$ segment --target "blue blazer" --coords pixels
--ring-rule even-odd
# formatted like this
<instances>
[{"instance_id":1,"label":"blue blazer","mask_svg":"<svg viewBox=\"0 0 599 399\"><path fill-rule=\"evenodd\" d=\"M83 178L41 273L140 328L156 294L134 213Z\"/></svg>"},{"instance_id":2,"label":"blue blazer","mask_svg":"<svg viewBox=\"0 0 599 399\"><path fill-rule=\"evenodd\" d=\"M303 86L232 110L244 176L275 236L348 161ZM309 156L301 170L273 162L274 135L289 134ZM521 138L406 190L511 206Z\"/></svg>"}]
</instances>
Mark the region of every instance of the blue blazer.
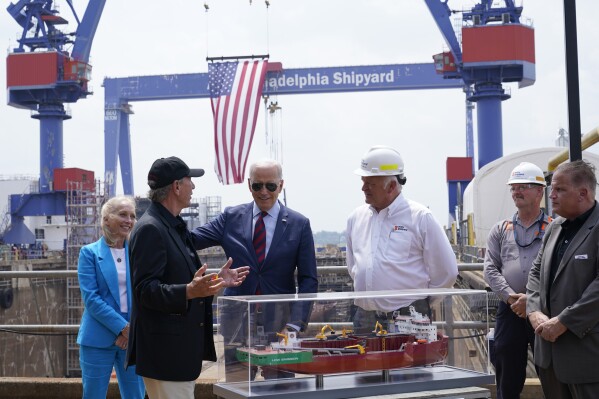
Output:
<instances>
[{"instance_id":1,"label":"blue blazer","mask_svg":"<svg viewBox=\"0 0 599 399\"><path fill-rule=\"evenodd\" d=\"M314 243L309 220L302 215L280 204L280 210L273 237L268 253L261 267L259 266L252 242L253 230L253 202L227 208L214 220L192 231L194 246L198 249L221 245L227 256L233 258L232 268L243 266L250 266L250 273L239 287L225 288L224 295L254 295L259 285L262 295L283 294L296 294L295 274L297 269L297 293L316 293L318 285ZM300 312L292 312L291 320L295 322L299 320L306 322L309 315L309 309L304 307Z\"/></svg>"},{"instance_id":2,"label":"blue blazer","mask_svg":"<svg viewBox=\"0 0 599 399\"><path fill-rule=\"evenodd\" d=\"M77 344L100 348L107 348L113 345L118 335L129 321L122 314L120 310L120 300L117 270L109 247L103 237L97 241L81 248L79 256L78 269L78 276L81 293L85 308L81 321L77 340ZM127 298L129 311L131 308L131 297L129 263L128 255L129 251L128 243L125 243L125 258L127 274Z\"/></svg>"}]
</instances>

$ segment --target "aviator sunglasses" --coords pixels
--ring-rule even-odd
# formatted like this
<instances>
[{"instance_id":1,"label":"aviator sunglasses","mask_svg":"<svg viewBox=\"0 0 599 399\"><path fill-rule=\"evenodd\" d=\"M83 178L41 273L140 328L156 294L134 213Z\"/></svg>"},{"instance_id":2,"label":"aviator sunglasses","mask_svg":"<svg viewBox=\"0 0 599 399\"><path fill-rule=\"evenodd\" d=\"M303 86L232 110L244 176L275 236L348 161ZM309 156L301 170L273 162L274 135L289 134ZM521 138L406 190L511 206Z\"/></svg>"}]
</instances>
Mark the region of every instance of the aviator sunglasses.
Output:
<instances>
[{"instance_id":1,"label":"aviator sunglasses","mask_svg":"<svg viewBox=\"0 0 599 399\"><path fill-rule=\"evenodd\" d=\"M270 183L265 183L253 182L255 183L251 183L251 187L254 192L258 192L259 191L265 186L268 191L271 192L275 192L277 189L280 183L276 183L268 182Z\"/></svg>"}]
</instances>

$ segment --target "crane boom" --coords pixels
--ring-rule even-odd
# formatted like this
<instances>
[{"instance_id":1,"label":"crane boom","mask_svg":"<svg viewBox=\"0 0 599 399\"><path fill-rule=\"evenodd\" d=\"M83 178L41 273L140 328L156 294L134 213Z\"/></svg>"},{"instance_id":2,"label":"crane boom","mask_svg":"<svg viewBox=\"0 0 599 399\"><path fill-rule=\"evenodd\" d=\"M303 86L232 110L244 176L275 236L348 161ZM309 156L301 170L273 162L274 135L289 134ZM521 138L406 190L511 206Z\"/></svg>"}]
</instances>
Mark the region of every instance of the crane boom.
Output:
<instances>
[{"instance_id":1,"label":"crane boom","mask_svg":"<svg viewBox=\"0 0 599 399\"><path fill-rule=\"evenodd\" d=\"M92 44L102 13L106 0L96 0L90 2L87 7L82 20L77 29L75 41L71 55L74 59L79 61L88 62Z\"/></svg>"},{"instance_id":2,"label":"crane boom","mask_svg":"<svg viewBox=\"0 0 599 399\"><path fill-rule=\"evenodd\" d=\"M434 20L442 34L451 52L458 67L458 69L462 62L462 51L450 19L452 12L447 4L447 0L424 0L427 6L432 15Z\"/></svg>"}]
</instances>

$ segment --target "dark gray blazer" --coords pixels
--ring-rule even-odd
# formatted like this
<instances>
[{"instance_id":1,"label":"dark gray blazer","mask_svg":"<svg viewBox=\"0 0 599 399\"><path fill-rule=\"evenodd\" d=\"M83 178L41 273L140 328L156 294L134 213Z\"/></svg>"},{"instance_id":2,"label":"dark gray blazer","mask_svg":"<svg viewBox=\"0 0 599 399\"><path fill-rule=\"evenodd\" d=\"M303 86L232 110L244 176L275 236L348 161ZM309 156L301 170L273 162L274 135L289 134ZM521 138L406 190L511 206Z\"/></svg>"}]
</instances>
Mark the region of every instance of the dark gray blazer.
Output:
<instances>
[{"instance_id":1,"label":"dark gray blazer","mask_svg":"<svg viewBox=\"0 0 599 399\"><path fill-rule=\"evenodd\" d=\"M186 284L190 282L200 266L196 255L190 254L176 229L161 213L161 204L152 203L133 229L130 242L130 262L133 294L132 299L131 325L127 357L127 365L136 365L137 374L158 380L179 381L193 381L200 375L203 360L216 361L216 356L213 339L212 306L212 297L186 300Z\"/></svg>"},{"instance_id":2,"label":"dark gray blazer","mask_svg":"<svg viewBox=\"0 0 599 399\"><path fill-rule=\"evenodd\" d=\"M568 247L559 266L553 283L549 282L552 256L562 229L561 225L566 219L559 217L548 227L539 253L530 271L527 287L527 313L539 310L551 318L556 316L569 329L552 343L538 337L535 341L535 364L546 369L551 363L558 379L563 383L574 384L599 382L599 316L599 205L594 210L580 229ZM548 285L552 284L550 292L551 298L547 299ZM551 315L548 309L548 299L550 301Z\"/></svg>"}]
</instances>

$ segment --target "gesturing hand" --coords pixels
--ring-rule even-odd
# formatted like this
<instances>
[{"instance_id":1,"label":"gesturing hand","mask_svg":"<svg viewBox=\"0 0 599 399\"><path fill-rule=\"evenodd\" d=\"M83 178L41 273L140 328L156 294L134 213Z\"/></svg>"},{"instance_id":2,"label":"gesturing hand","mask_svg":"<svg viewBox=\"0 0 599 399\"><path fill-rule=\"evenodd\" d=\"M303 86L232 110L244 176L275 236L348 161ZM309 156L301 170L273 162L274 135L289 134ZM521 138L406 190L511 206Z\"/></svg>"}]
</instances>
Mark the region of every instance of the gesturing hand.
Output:
<instances>
[{"instance_id":1,"label":"gesturing hand","mask_svg":"<svg viewBox=\"0 0 599 399\"><path fill-rule=\"evenodd\" d=\"M224 282L223 279L219 278L217 274L213 273L205 275L204 274L207 268L207 264L203 264L196 272L191 282L187 284L186 291L186 295L187 299L191 299L201 297L206 297L215 295L223 286Z\"/></svg>"},{"instance_id":2,"label":"gesturing hand","mask_svg":"<svg viewBox=\"0 0 599 399\"><path fill-rule=\"evenodd\" d=\"M249 273L249 266L244 266L238 267L234 269L229 269L233 261L230 257L224 266L221 269L218 274L218 277L222 279L224 287L235 287L240 285L245 279Z\"/></svg>"}]
</instances>

